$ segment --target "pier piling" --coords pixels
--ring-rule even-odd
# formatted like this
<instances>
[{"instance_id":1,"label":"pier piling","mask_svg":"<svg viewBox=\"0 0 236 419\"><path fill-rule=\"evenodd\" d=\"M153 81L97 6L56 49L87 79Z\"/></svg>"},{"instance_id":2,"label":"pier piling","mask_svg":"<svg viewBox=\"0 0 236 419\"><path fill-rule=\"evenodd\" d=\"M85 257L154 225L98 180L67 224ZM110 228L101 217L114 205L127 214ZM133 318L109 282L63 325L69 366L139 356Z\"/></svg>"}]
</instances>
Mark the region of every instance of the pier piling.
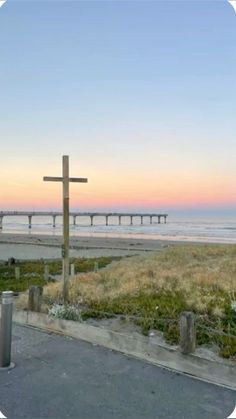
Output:
<instances>
[{"instance_id":1,"label":"pier piling","mask_svg":"<svg viewBox=\"0 0 236 419\"><path fill-rule=\"evenodd\" d=\"M56 226L56 215L53 215L53 228L57 227Z\"/></svg>"}]
</instances>

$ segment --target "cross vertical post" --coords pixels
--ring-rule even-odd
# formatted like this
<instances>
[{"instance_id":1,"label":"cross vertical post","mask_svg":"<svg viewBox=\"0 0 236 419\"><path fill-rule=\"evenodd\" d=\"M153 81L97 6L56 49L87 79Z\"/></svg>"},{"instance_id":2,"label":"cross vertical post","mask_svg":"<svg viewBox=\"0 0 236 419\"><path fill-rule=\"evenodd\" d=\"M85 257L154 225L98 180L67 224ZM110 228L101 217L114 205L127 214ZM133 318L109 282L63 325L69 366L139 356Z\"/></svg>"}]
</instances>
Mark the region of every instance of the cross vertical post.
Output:
<instances>
[{"instance_id":1,"label":"cross vertical post","mask_svg":"<svg viewBox=\"0 0 236 419\"><path fill-rule=\"evenodd\" d=\"M62 253L63 261L63 297L65 301L68 301L68 291L69 269L69 156L63 156L63 242L64 240Z\"/></svg>"},{"instance_id":2,"label":"cross vertical post","mask_svg":"<svg viewBox=\"0 0 236 419\"><path fill-rule=\"evenodd\" d=\"M64 155L62 159L62 177L51 177L45 176L42 180L47 181L62 182L63 186L63 239L62 252L63 274L63 298L64 302L68 302L68 293L69 271L69 214L70 216L69 209L69 183L72 182L83 183L87 183L87 178L69 178L69 156Z\"/></svg>"}]
</instances>

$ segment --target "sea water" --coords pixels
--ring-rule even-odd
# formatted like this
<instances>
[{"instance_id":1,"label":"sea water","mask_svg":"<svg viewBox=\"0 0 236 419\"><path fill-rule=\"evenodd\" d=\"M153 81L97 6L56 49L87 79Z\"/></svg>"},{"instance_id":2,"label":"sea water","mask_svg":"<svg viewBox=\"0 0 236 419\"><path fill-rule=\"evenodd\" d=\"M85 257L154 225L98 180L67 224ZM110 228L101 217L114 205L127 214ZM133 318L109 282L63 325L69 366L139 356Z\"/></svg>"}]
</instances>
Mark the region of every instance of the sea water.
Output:
<instances>
[{"instance_id":1,"label":"sea water","mask_svg":"<svg viewBox=\"0 0 236 419\"><path fill-rule=\"evenodd\" d=\"M77 217L75 227L71 216L70 235L75 236L99 237L138 238L151 239L207 242L230 243L236 243L236 217L210 216L197 216L184 215L179 216L169 214L166 225L162 219L160 224L158 224L158 219L154 217L151 225L150 222L150 217L144 217L142 226L140 217L133 217L133 225L130 225L130 217L122 217L120 226L118 217L109 217L109 225L105 226L105 217L100 216L94 217L93 221L94 225L90 226L90 217ZM23 234L37 234L62 235L62 217L56 217L56 228L52 224L52 216L32 216L32 228L28 229L28 216L7 216L3 218L3 228L0 233Z\"/></svg>"}]
</instances>

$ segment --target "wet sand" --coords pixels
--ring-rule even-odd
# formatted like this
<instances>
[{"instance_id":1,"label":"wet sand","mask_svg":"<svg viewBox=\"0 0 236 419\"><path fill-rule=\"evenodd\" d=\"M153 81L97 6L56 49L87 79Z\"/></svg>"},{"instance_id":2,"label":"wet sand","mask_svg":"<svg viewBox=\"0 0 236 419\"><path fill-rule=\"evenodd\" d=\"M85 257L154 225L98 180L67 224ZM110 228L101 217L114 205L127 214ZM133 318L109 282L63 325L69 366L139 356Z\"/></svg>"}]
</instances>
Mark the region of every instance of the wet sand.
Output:
<instances>
[{"instance_id":1,"label":"wet sand","mask_svg":"<svg viewBox=\"0 0 236 419\"><path fill-rule=\"evenodd\" d=\"M122 256L140 254L147 252L157 251L174 244L182 244L179 242L175 242L156 240L141 239L118 238L78 237L72 237L70 239L70 253L71 257L89 257L112 256ZM0 260L6 260L11 257L14 257L18 259L37 259L42 258L49 259L61 257L61 251L62 237L49 235L14 234L0 233Z\"/></svg>"}]
</instances>

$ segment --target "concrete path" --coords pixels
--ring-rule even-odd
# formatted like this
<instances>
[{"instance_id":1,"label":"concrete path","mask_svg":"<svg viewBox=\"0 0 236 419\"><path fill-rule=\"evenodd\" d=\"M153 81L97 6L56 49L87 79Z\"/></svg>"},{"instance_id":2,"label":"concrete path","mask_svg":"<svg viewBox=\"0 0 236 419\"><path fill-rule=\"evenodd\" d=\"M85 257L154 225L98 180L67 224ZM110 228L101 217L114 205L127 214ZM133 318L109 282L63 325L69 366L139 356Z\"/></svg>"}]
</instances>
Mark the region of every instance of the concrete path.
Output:
<instances>
[{"instance_id":1,"label":"concrete path","mask_svg":"<svg viewBox=\"0 0 236 419\"><path fill-rule=\"evenodd\" d=\"M236 392L173 373L132 358L123 355L88 343L24 327L14 326L12 360L16 363L16 367L10 371L0 371L0 410L9 418L66 418L89 419L137 418L210 419L224 419L232 412L236 404Z\"/></svg>"}]
</instances>

